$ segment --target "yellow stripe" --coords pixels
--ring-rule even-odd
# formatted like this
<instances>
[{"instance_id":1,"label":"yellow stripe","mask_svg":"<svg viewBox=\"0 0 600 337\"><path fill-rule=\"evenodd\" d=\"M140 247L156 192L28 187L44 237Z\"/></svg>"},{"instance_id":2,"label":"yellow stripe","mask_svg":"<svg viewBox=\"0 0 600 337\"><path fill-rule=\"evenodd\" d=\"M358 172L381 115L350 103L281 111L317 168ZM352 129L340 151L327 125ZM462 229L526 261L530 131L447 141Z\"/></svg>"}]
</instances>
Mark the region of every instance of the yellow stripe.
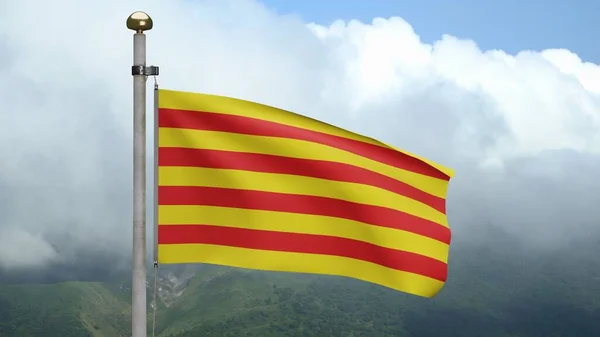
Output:
<instances>
[{"instance_id":1,"label":"yellow stripe","mask_svg":"<svg viewBox=\"0 0 600 337\"><path fill-rule=\"evenodd\" d=\"M368 137L363 136L331 125L305 116L273 107L261 104L243 100L220 96L185 92L165 90L159 90L159 108L209 112L255 118L274 122L282 124L316 131L359 141L398 151L426 162L451 177L455 174L452 169L417 156Z\"/></svg>"},{"instance_id":2,"label":"yellow stripe","mask_svg":"<svg viewBox=\"0 0 600 337\"><path fill-rule=\"evenodd\" d=\"M455 172L454 170L444 166L426 158L398 148L388 144L384 143L381 144L385 144L388 147L397 151L402 152L408 155L418 159L422 161L444 173L451 178L454 176Z\"/></svg>"},{"instance_id":3,"label":"yellow stripe","mask_svg":"<svg viewBox=\"0 0 600 337\"><path fill-rule=\"evenodd\" d=\"M446 197L448 185L447 181L396 168L364 157L331 147L307 141L274 137L256 136L212 131L166 128L159 128L159 147L172 147L193 148L276 155L295 158L319 160L342 163L364 168L379 173L408 184L425 192L442 198Z\"/></svg>"},{"instance_id":4,"label":"yellow stripe","mask_svg":"<svg viewBox=\"0 0 600 337\"><path fill-rule=\"evenodd\" d=\"M164 244L158 246L158 262L162 264L185 263L205 263L245 268L264 270L336 275L349 277L385 286L400 291L426 297L433 297L442 287L444 283L437 280L416 274L395 270L364 261L341 257L324 255L268 251L222 246L199 244Z\"/></svg>"},{"instance_id":5,"label":"yellow stripe","mask_svg":"<svg viewBox=\"0 0 600 337\"><path fill-rule=\"evenodd\" d=\"M341 182L302 176L237 170L193 167L159 167L158 178L159 186L195 186L237 189L260 191L332 198L361 204L385 207L426 219L448 227L447 218L444 214L420 202L376 187L354 183Z\"/></svg>"},{"instance_id":6,"label":"yellow stripe","mask_svg":"<svg viewBox=\"0 0 600 337\"><path fill-rule=\"evenodd\" d=\"M331 217L292 213L207 206L199 206L159 205L158 221L159 225L186 225L201 224L259 230L332 236L362 241L388 248L410 252L430 257L445 263L448 262L449 246L436 240L409 232L365 224L355 221Z\"/></svg>"}]
</instances>

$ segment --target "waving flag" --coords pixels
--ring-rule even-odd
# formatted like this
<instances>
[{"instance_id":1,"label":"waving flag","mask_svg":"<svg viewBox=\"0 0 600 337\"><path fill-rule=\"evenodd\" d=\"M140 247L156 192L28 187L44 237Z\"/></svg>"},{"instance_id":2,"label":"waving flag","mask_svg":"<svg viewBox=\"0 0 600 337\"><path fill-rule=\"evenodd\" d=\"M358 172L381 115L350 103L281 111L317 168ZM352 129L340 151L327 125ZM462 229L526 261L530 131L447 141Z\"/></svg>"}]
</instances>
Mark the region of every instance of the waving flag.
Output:
<instances>
[{"instance_id":1,"label":"waving flag","mask_svg":"<svg viewBox=\"0 0 600 337\"><path fill-rule=\"evenodd\" d=\"M451 234L446 218L445 199L452 170L383 143L298 114L251 102L225 97L165 90L158 90L158 263L206 263L265 270L338 275L359 279L420 296L432 297L442 288L447 276L447 263Z\"/></svg>"}]
</instances>

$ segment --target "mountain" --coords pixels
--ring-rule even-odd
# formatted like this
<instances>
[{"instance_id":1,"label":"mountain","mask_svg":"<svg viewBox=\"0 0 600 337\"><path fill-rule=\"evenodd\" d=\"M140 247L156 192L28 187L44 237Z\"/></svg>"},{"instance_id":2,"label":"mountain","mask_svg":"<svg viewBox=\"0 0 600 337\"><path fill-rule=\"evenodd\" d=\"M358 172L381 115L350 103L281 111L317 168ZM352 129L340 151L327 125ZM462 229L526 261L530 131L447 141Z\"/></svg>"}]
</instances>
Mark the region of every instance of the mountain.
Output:
<instances>
[{"instance_id":1,"label":"mountain","mask_svg":"<svg viewBox=\"0 0 600 337\"><path fill-rule=\"evenodd\" d=\"M65 283L38 285L8 285L0 286L0 336L17 336L21 337L32 336L89 337L87 336L108 337L126 336L125 332L130 321L128 316L131 312L131 307L127 300L111 290L111 286L107 284L91 282L63 282Z\"/></svg>"},{"instance_id":2,"label":"mountain","mask_svg":"<svg viewBox=\"0 0 600 337\"><path fill-rule=\"evenodd\" d=\"M161 268L159 303L157 310L157 335L165 337L214 336L278 336L363 336L368 337L419 336L551 337L555 336L596 337L600 328L600 263L595 253L600 245L600 240L593 238L554 249L537 250L494 235L493 243L481 241L476 245L462 245L452 250L449 281L440 294L431 300L400 293L368 283L335 277L253 271L205 265ZM52 336L129 336L130 292L127 281L112 281L102 282L67 282L42 285L34 284L0 285L0 337Z\"/></svg>"}]
</instances>

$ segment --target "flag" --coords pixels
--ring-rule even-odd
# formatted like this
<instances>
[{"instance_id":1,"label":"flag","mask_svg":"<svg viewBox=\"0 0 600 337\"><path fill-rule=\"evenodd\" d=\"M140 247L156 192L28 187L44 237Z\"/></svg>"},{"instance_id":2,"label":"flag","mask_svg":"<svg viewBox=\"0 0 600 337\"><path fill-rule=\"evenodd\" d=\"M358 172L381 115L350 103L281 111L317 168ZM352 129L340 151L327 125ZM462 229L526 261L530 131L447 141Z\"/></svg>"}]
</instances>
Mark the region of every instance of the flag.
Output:
<instances>
[{"instance_id":1,"label":"flag","mask_svg":"<svg viewBox=\"0 0 600 337\"><path fill-rule=\"evenodd\" d=\"M446 217L445 200L448 184L454 171L430 161L380 142L301 115L256 103L226 97L166 90L158 90L157 144L158 260L160 264L205 263L263 270L338 275L362 280L424 297L433 297L446 281L448 256L451 234Z\"/></svg>"}]
</instances>

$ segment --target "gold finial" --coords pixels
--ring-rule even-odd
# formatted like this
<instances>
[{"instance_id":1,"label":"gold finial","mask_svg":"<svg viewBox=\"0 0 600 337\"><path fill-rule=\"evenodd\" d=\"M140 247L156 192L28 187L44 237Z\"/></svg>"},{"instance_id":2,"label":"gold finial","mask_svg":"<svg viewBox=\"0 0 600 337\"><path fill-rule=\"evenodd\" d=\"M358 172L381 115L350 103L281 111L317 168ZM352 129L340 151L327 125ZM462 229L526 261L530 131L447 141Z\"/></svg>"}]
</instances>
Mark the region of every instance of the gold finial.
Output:
<instances>
[{"instance_id":1,"label":"gold finial","mask_svg":"<svg viewBox=\"0 0 600 337\"><path fill-rule=\"evenodd\" d=\"M127 19L126 24L128 29L136 31L136 33L141 33L144 31L153 29L153 22L149 15L142 11L138 11L131 14Z\"/></svg>"}]
</instances>

